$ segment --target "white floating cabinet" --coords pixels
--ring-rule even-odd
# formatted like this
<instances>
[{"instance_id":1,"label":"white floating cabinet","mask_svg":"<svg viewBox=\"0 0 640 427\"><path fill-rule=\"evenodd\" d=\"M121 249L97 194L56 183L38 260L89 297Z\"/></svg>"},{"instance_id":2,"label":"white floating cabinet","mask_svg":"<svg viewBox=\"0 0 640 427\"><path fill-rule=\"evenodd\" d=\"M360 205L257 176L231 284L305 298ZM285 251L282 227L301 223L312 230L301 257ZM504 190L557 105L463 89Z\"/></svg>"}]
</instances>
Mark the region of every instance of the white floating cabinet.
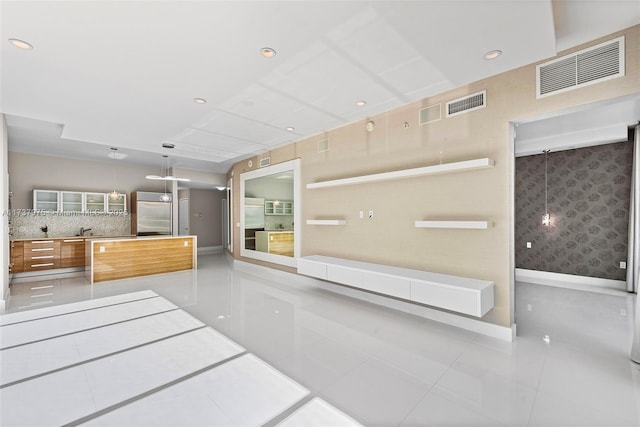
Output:
<instances>
[{"instance_id":1,"label":"white floating cabinet","mask_svg":"<svg viewBox=\"0 0 640 427\"><path fill-rule=\"evenodd\" d=\"M490 221L415 221L415 228L424 228L447 229L490 229L494 224Z\"/></svg>"},{"instance_id":2,"label":"white floating cabinet","mask_svg":"<svg viewBox=\"0 0 640 427\"><path fill-rule=\"evenodd\" d=\"M331 226L335 226L346 225L347 221L346 220L338 219L331 219L317 220L309 219L305 221L307 225L316 225Z\"/></svg>"},{"instance_id":3,"label":"white floating cabinet","mask_svg":"<svg viewBox=\"0 0 640 427\"><path fill-rule=\"evenodd\" d=\"M346 178L306 184L306 189L315 189L366 183L403 178L409 178L422 176L465 171L488 168L494 166L494 160L487 158L478 159L435 165L417 168L394 171Z\"/></svg>"},{"instance_id":4,"label":"white floating cabinet","mask_svg":"<svg viewBox=\"0 0 640 427\"><path fill-rule=\"evenodd\" d=\"M297 273L377 293L478 317L482 317L494 307L494 283L489 281L417 270L396 267L317 255L298 258L297 263Z\"/></svg>"}]
</instances>

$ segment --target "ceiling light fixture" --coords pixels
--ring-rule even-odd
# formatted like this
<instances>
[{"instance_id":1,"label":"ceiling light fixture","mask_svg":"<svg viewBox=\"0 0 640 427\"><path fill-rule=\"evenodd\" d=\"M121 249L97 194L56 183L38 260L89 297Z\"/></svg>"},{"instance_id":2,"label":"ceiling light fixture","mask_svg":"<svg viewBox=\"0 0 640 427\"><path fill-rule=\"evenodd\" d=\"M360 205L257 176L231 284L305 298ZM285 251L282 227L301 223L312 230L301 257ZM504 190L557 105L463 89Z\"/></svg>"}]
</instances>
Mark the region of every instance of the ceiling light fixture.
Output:
<instances>
[{"instance_id":1,"label":"ceiling light fixture","mask_svg":"<svg viewBox=\"0 0 640 427\"><path fill-rule=\"evenodd\" d=\"M261 55L266 58L271 58L276 56L276 51L272 48L268 47L264 47L260 49L260 51Z\"/></svg>"},{"instance_id":2,"label":"ceiling light fixture","mask_svg":"<svg viewBox=\"0 0 640 427\"><path fill-rule=\"evenodd\" d=\"M295 130L295 127L290 126L285 129L290 132L291 132Z\"/></svg>"},{"instance_id":3,"label":"ceiling light fixture","mask_svg":"<svg viewBox=\"0 0 640 427\"><path fill-rule=\"evenodd\" d=\"M9 38L8 41L14 46L20 49L27 50L29 50L33 49L33 45L23 40L22 40L15 38Z\"/></svg>"},{"instance_id":4,"label":"ceiling light fixture","mask_svg":"<svg viewBox=\"0 0 640 427\"><path fill-rule=\"evenodd\" d=\"M361 107L365 105L366 105L366 101L360 100L362 101L357 101L355 104L356 106Z\"/></svg>"},{"instance_id":5,"label":"ceiling light fixture","mask_svg":"<svg viewBox=\"0 0 640 427\"><path fill-rule=\"evenodd\" d=\"M194 97L194 102L197 104L206 104L207 102L207 100L203 98L196 97L195 99Z\"/></svg>"},{"instance_id":6,"label":"ceiling light fixture","mask_svg":"<svg viewBox=\"0 0 640 427\"><path fill-rule=\"evenodd\" d=\"M115 190L116 186L116 171L115 164L114 162L113 173L113 191L109 193L108 197L110 198L108 199L115 201L120 199L124 196L123 195ZM109 148L111 151L110 156L113 160L115 162L117 158L117 151L118 149L114 147Z\"/></svg>"},{"instance_id":7,"label":"ceiling light fixture","mask_svg":"<svg viewBox=\"0 0 640 427\"><path fill-rule=\"evenodd\" d=\"M545 212L542 217L542 225L547 227L550 226L550 215L548 212L548 154L550 150L544 150L545 156Z\"/></svg>"},{"instance_id":8,"label":"ceiling light fixture","mask_svg":"<svg viewBox=\"0 0 640 427\"><path fill-rule=\"evenodd\" d=\"M484 59L487 60L492 60L498 58L502 53L502 51L500 50L492 50L484 54Z\"/></svg>"}]
</instances>

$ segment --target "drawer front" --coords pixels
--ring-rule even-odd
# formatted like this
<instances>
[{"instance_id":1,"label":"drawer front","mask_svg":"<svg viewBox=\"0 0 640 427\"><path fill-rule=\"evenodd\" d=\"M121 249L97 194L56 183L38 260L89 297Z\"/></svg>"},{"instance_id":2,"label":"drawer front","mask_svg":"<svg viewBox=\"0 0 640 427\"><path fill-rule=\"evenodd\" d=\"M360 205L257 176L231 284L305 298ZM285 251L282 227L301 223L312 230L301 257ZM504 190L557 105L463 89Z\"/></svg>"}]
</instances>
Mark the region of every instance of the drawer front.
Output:
<instances>
[{"instance_id":1,"label":"drawer front","mask_svg":"<svg viewBox=\"0 0 640 427\"><path fill-rule=\"evenodd\" d=\"M57 259L45 258L41 259L29 260L24 260L24 272L35 271L54 269L59 268L59 256Z\"/></svg>"},{"instance_id":2,"label":"drawer front","mask_svg":"<svg viewBox=\"0 0 640 427\"><path fill-rule=\"evenodd\" d=\"M56 240L38 240L36 241L28 241L24 242L24 260L27 261L34 259L38 260L45 259L51 259L49 258L41 258L44 257L53 255L53 258L59 258L60 252L60 242Z\"/></svg>"},{"instance_id":3,"label":"drawer front","mask_svg":"<svg viewBox=\"0 0 640 427\"><path fill-rule=\"evenodd\" d=\"M375 272L333 265L327 265L327 280L382 294L389 295L399 298L406 299L410 299L410 280L406 278L402 277L382 274Z\"/></svg>"},{"instance_id":4,"label":"drawer front","mask_svg":"<svg viewBox=\"0 0 640 427\"><path fill-rule=\"evenodd\" d=\"M298 274L300 274L318 278L325 280L327 279L327 267L326 263L311 261L313 260L307 260L302 258L298 258L297 263L297 270Z\"/></svg>"}]
</instances>

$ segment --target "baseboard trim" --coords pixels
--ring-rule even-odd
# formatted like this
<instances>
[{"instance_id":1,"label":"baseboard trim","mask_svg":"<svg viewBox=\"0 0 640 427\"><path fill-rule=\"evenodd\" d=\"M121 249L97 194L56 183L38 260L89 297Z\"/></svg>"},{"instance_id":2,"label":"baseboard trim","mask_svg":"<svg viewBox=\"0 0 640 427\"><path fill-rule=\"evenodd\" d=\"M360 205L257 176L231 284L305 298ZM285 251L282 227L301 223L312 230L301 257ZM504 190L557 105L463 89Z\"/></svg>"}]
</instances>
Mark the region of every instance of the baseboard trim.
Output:
<instances>
[{"instance_id":1,"label":"baseboard trim","mask_svg":"<svg viewBox=\"0 0 640 427\"><path fill-rule=\"evenodd\" d=\"M590 277L525 269L516 268L515 275L515 281L530 283L541 285L558 287L577 290L601 293L615 295L628 294L625 281Z\"/></svg>"},{"instance_id":2,"label":"baseboard trim","mask_svg":"<svg viewBox=\"0 0 640 427\"><path fill-rule=\"evenodd\" d=\"M276 278L288 279L283 282L290 285L291 279L296 278L296 285L303 284L311 287L318 288L392 309L456 327L509 342L514 341L516 334L516 324L507 327L493 324L420 305L395 299L322 280L270 268L234 259L233 268L260 275L269 274Z\"/></svg>"},{"instance_id":3,"label":"baseboard trim","mask_svg":"<svg viewBox=\"0 0 640 427\"><path fill-rule=\"evenodd\" d=\"M77 277L85 277L85 267L72 267L70 268L63 268L33 272L18 273L14 273L10 284L18 284L36 281L68 278Z\"/></svg>"},{"instance_id":4,"label":"baseboard trim","mask_svg":"<svg viewBox=\"0 0 640 427\"><path fill-rule=\"evenodd\" d=\"M223 247L221 246L210 246L206 247L198 247L197 249L197 253L198 255L222 253Z\"/></svg>"}]
</instances>

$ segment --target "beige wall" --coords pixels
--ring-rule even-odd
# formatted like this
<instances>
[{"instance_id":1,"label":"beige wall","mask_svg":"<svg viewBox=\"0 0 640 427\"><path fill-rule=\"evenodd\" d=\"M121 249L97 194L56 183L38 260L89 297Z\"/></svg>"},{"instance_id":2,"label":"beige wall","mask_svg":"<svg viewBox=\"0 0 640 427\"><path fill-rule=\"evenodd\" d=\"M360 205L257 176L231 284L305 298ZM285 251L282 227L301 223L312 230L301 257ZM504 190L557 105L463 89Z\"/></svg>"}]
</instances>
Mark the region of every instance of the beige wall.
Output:
<instances>
[{"instance_id":1,"label":"beige wall","mask_svg":"<svg viewBox=\"0 0 640 427\"><path fill-rule=\"evenodd\" d=\"M15 152L9 152L9 166L10 186L13 193L13 209L31 209L33 204L32 195L32 189L38 189L108 192L113 190L113 174L114 166L112 162L103 162L83 161L65 158L44 156ZM164 191L164 182L144 179L147 174L157 174L157 168L147 168L139 166L129 166L118 163L115 167L116 173L116 190L124 192L129 196L132 191ZM128 196L128 207L130 201Z\"/></svg>"},{"instance_id":2,"label":"beige wall","mask_svg":"<svg viewBox=\"0 0 640 427\"><path fill-rule=\"evenodd\" d=\"M300 157L302 168L302 219L337 217L347 219L348 225L341 227L302 226L302 255L320 254L374 262L494 281L496 285L495 306L482 320L508 327L514 322L511 304L512 274L510 240L512 236L512 157L509 122L634 93L640 91L640 25L559 54L563 55L626 34L626 76L605 82L538 100L535 95L536 63L523 67L369 118L377 124L372 133L364 131L363 120L275 150L253 159L254 170L260 157L271 156L272 164ZM488 157L495 160L495 167L484 170L323 189L306 190L306 184L319 181L422 166L472 159ZM487 108L421 126L417 124L419 108L446 102L482 90L487 90ZM436 230L414 229L414 220L431 219L488 219L496 225L488 230ZM233 166L234 189L239 189L239 174L250 169L246 160ZM317 141L329 138L329 152L317 153ZM358 219L359 210L374 210L375 220ZM234 196L234 223L239 222L239 196ZM234 233L234 256L240 259L238 233Z\"/></svg>"}]
</instances>

